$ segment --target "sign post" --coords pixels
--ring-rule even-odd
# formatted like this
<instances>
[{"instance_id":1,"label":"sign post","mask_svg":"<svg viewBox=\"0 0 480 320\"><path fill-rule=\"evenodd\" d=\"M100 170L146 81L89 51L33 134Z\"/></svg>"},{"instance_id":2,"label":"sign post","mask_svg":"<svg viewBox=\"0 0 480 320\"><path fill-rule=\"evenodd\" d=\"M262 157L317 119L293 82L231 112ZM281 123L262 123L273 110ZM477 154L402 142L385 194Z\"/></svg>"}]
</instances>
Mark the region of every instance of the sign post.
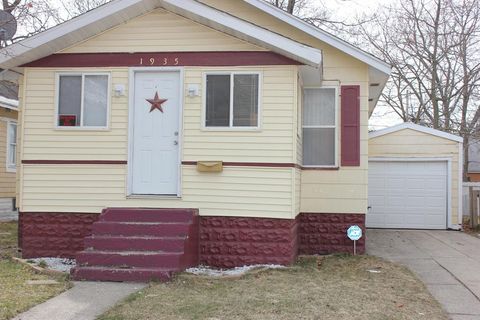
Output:
<instances>
[{"instance_id":1,"label":"sign post","mask_svg":"<svg viewBox=\"0 0 480 320\"><path fill-rule=\"evenodd\" d=\"M347 229L347 234L348 238L354 242L354 255L356 255L356 241L358 241L362 236L362 230L359 226L355 225L352 226Z\"/></svg>"}]
</instances>

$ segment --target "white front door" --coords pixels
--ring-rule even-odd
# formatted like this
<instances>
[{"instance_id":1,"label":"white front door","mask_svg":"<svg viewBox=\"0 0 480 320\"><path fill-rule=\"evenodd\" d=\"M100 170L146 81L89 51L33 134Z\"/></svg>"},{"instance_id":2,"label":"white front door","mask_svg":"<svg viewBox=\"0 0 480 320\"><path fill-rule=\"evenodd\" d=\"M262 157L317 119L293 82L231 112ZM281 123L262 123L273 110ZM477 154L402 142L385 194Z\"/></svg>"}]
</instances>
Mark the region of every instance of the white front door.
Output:
<instances>
[{"instance_id":1,"label":"white front door","mask_svg":"<svg viewBox=\"0 0 480 320\"><path fill-rule=\"evenodd\" d=\"M447 229L447 198L448 174L446 161L386 161L369 161L368 177L368 202L369 208L366 218L366 226L373 228L400 228L423 229Z\"/></svg>"},{"instance_id":2,"label":"white front door","mask_svg":"<svg viewBox=\"0 0 480 320\"><path fill-rule=\"evenodd\" d=\"M179 161L179 119L181 107L180 90L180 72L136 72L134 82L133 126L132 171L132 194L149 195L178 195Z\"/></svg>"}]
</instances>

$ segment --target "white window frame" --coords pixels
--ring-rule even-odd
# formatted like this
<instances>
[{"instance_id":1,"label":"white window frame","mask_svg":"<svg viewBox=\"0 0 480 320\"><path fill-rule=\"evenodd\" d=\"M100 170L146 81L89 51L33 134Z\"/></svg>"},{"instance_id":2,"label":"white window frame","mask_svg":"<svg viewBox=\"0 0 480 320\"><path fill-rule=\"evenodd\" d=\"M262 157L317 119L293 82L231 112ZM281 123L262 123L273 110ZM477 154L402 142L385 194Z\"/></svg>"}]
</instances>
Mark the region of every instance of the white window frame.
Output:
<instances>
[{"instance_id":1,"label":"white window frame","mask_svg":"<svg viewBox=\"0 0 480 320\"><path fill-rule=\"evenodd\" d=\"M302 163L302 166L308 168L339 168L338 160L339 162L339 88L336 86L309 86L302 88L303 99L302 104L302 137L302 145L303 147L304 129L313 128L311 129L320 128L331 128L335 129L335 135L334 133L335 141L334 146L335 150L334 159L334 165L305 165ZM335 89L335 104L334 108L335 116L335 125L333 125L325 126L327 125L313 126L308 125L306 127L303 122L304 119L303 114L303 110L305 102L305 91L313 89ZM303 153L302 155L302 161L303 163Z\"/></svg>"},{"instance_id":2,"label":"white window frame","mask_svg":"<svg viewBox=\"0 0 480 320\"><path fill-rule=\"evenodd\" d=\"M12 173L16 172L16 162L14 163L10 163L9 160L9 156L12 143L10 143L11 138L10 133L10 126L14 124L17 132L17 137L18 135L18 124L16 121L10 120L8 121L7 122L7 137L6 142L7 146L6 147L6 172L12 172ZM17 141L14 142L15 148L15 160L17 157Z\"/></svg>"},{"instance_id":3,"label":"white window frame","mask_svg":"<svg viewBox=\"0 0 480 320\"><path fill-rule=\"evenodd\" d=\"M262 126L261 124L262 116L262 89L263 77L262 72L258 71L211 71L203 73L203 99L202 122L201 126L202 130L207 131L260 131ZM258 98L257 126L253 127L254 126L233 126L233 117L234 89L234 84L233 77L236 75L258 75ZM216 127L212 127L206 126L207 100L207 75L230 75L230 113L229 126Z\"/></svg>"},{"instance_id":4,"label":"white window frame","mask_svg":"<svg viewBox=\"0 0 480 320\"><path fill-rule=\"evenodd\" d=\"M58 130L65 130L106 131L110 130L111 99L111 73L107 72L57 72L56 75L56 81L55 85L56 89L55 102L55 111L54 128ZM107 87L107 103L106 126L83 126L84 102L84 85L86 76L108 76ZM81 101L80 122L80 126L59 126L59 113L60 77L63 76L82 76L81 93Z\"/></svg>"}]
</instances>

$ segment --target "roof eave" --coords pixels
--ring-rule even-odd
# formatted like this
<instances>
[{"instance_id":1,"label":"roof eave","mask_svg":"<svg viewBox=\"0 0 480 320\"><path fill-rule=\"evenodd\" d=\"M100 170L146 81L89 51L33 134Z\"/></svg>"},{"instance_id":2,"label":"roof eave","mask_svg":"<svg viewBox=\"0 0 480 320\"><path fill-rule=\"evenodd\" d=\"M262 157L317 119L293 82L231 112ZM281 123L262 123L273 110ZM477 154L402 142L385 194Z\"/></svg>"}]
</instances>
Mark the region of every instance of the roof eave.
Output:
<instances>
[{"instance_id":1,"label":"roof eave","mask_svg":"<svg viewBox=\"0 0 480 320\"><path fill-rule=\"evenodd\" d=\"M197 22L251 43L258 45L312 67L320 68L322 60L321 50L307 46L245 21L193 0L115 0L80 16L6 48L0 51L0 68L11 69L39 59L60 51L129 20L156 8L161 6L168 10L191 19Z\"/></svg>"},{"instance_id":2,"label":"roof eave","mask_svg":"<svg viewBox=\"0 0 480 320\"><path fill-rule=\"evenodd\" d=\"M207 26L251 43L271 50L302 63L316 68L320 68L322 61L322 57L321 50L313 48L292 40L246 21L193 0L162 0L162 5L165 9Z\"/></svg>"},{"instance_id":3,"label":"roof eave","mask_svg":"<svg viewBox=\"0 0 480 320\"><path fill-rule=\"evenodd\" d=\"M391 73L391 66L387 63L360 49L347 42L340 39L314 26L295 16L288 13L281 9L261 0L242 0L249 4L269 14L314 37L321 41L326 43L365 63L389 76Z\"/></svg>"}]
</instances>

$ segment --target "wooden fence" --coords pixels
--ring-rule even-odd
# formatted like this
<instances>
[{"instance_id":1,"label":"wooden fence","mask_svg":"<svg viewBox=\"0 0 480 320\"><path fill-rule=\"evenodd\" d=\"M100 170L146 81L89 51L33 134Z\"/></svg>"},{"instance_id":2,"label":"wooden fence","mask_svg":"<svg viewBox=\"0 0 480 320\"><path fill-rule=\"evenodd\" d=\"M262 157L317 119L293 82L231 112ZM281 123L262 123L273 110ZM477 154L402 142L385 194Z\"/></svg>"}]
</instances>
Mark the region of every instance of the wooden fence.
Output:
<instances>
[{"instance_id":1,"label":"wooden fence","mask_svg":"<svg viewBox=\"0 0 480 320\"><path fill-rule=\"evenodd\" d=\"M477 228L480 223L480 183L473 183L463 183L463 215L464 223L468 223L471 228Z\"/></svg>"}]
</instances>

